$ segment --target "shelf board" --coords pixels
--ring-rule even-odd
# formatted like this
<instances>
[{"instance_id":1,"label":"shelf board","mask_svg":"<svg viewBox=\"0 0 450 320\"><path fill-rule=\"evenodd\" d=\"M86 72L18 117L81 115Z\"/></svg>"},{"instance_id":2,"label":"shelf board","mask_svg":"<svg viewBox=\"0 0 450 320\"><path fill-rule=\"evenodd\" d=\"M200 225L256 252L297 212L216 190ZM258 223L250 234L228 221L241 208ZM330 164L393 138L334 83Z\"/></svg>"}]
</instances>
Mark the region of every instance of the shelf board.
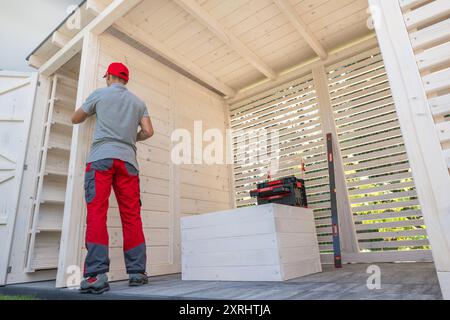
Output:
<instances>
[{"instance_id":1,"label":"shelf board","mask_svg":"<svg viewBox=\"0 0 450 320\"><path fill-rule=\"evenodd\" d=\"M59 199L53 198L55 199L47 198L42 198L41 201L42 204L49 204L62 205L66 202L65 201L64 199Z\"/></svg>"},{"instance_id":2,"label":"shelf board","mask_svg":"<svg viewBox=\"0 0 450 320\"><path fill-rule=\"evenodd\" d=\"M38 225L37 231L38 233L45 232L62 232L62 227L59 226L55 226L51 227L52 226L44 227L39 227Z\"/></svg>"},{"instance_id":3,"label":"shelf board","mask_svg":"<svg viewBox=\"0 0 450 320\"><path fill-rule=\"evenodd\" d=\"M49 175L61 177L67 177L68 175L69 174L65 171L57 169L46 169L45 171L45 175Z\"/></svg>"},{"instance_id":4,"label":"shelf board","mask_svg":"<svg viewBox=\"0 0 450 320\"><path fill-rule=\"evenodd\" d=\"M73 126L73 125L70 121L57 118L53 118L51 122L53 126L54 125L58 125L66 127L68 127L72 128Z\"/></svg>"},{"instance_id":5,"label":"shelf board","mask_svg":"<svg viewBox=\"0 0 450 320\"><path fill-rule=\"evenodd\" d=\"M56 258L54 259L49 259L44 261L40 260L33 260L31 264L32 269L37 270L43 270L52 269L56 269L58 265L58 259Z\"/></svg>"},{"instance_id":6,"label":"shelf board","mask_svg":"<svg viewBox=\"0 0 450 320\"><path fill-rule=\"evenodd\" d=\"M52 141L50 141L48 145L48 149L53 149L62 151L67 152L69 152L71 147L69 143L68 145L63 143Z\"/></svg>"}]
</instances>

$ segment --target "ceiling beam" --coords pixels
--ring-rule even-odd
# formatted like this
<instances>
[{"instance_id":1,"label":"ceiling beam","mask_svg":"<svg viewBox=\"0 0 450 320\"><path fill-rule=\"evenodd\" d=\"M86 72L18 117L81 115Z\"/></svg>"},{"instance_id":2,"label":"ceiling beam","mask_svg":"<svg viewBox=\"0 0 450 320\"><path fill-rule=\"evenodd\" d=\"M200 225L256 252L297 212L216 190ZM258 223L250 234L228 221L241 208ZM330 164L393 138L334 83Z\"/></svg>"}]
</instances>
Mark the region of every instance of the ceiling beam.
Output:
<instances>
[{"instance_id":1,"label":"ceiling beam","mask_svg":"<svg viewBox=\"0 0 450 320\"><path fill-rule=\"evenodd\" d=\"M274 81L277 77L277 73L252 51L240 40L228 30L224 27L214 18L200 5L194 0L173 0L186 11L193 16L226 44L268 78Z\"/></svg>"},{"instance_id":2,"label":"ceiling beam","mask_svg":"<svg viewBox=\"0 0 450 320\"><path fill-rule=\"evenodd\" d=\"M60 48L63 48L70 40L70 38L63 34L59 31L55 31L52 35L51 41L52 43L53 44Z\"/></svg>"},{"instance_id":3,"label":"ceiling beam","mask_svg":"<svg viewBox=\"0 0 450 320\"><path fill-rule=\"evenodd\" d=\"M104 0L87 0L86 5L86 10L92 14L95 15L99 15L107 6L108 5L106 1Z\"/></svg>"},{"instance_id":4,"label":"ceiling beam","mask_svg":"<svg viewBox=\"0 0 450 320\"><path fill-rule=\"evenodd\" d=\"M41 58L34 54L35 55L31 55L28 60L28 65L31 67L38 69L44 64L44 62Z\"/></svg>"},{"instance_id":5,"label":"ceiling beam","mask_svg":"<svg viewBox=\"0 0 450 320\"><path fill-rule=\"evenodd\" d=\"M287 0L273 0L276 5L278 6L281 11L288 19L298 32L305 40L321 59L326 59L328 55L326 50L318 40L309 29L309 28L296 13L294 6Z\"/></svg>"},{"instance_id":6,"label":"ceiling beam","mask_svg":"<svg viewBox=\"0 0 450 320\"><path fill-rule=\"evenodd\" d=\"M226 84L220 81L209 73L201 68L200 67L160 41L135 25L125 18L122 18L115 22L115 27L120 31L149 48L164 58L178 66L222 93L228 97L234 97L237 91L230 87Z\"/></svg>"}]
</instances>

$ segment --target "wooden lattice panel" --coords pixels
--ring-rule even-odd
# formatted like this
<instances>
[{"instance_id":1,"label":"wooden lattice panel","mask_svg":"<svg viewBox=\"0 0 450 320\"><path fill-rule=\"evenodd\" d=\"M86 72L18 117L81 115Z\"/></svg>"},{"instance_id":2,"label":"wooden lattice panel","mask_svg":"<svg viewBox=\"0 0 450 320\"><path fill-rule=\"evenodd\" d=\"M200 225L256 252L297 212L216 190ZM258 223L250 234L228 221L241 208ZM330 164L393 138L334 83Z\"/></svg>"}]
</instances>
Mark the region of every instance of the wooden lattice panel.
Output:
<instances>
[{"instance_id":1,"label":"wooden lattice panel","mask_svg":"<svg viewBox=\"0 0 450 320\"><path fill-rule=\"evenodd\" d=\"M383 61L378 46L368 51L327 67L330 94L332 103L350 200L360 249L364 251L424 249L428 248L428 242L419 204L391 92Z\"/></svg>"},{"instance_id":2,"label":"wooden lattice panel","mask_svg":"<svg viewBox=\"0 0 450 320\"><path fill-rule=\"evenodd\" d=\"M249 195L249 191L255 188L257 183L264 181L268 178L267 171L270 161L251 161L251 153L263 145L251 141L247 144L245 149L238 147L238 143L243 134L254 132L256 137L260 138L266 132L259 130L277 130L279 137L279 145L272 144L274 152L269 154L271 160L278 159L278 172L271 172L271 178L277 178L292 175L302 177L300 166L302 157L306 165L305 177L309 207L314 210L321 252L331 250L330 203L325 143L320 121L317 98L311 73L299 79L295 80L236 104L230 107L230 121L231 125L235 158L234 173L236 206L241 207L256 204L256 200ZM245 159L245 163L238 162L237 159Z\"/></svg>"}]
</instances>

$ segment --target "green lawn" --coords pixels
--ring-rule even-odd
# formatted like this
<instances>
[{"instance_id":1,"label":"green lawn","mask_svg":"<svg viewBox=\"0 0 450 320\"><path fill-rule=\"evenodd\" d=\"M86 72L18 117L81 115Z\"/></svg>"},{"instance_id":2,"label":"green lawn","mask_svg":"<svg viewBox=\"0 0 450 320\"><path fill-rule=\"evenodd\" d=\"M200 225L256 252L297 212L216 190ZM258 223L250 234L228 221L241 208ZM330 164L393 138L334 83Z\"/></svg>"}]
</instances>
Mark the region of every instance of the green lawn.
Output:
<instances>
[{"instance_id":1,"label":"green lawn","mask_svg":"<svg viewBox=\"0 0 450 320\"><path fill-rule=\"evenodd\" d=\"M14 296L4 295L0 295L0 301L3 300L37 300L37 298L32 296L20 295Z\"/></svg>"}]
</instances>

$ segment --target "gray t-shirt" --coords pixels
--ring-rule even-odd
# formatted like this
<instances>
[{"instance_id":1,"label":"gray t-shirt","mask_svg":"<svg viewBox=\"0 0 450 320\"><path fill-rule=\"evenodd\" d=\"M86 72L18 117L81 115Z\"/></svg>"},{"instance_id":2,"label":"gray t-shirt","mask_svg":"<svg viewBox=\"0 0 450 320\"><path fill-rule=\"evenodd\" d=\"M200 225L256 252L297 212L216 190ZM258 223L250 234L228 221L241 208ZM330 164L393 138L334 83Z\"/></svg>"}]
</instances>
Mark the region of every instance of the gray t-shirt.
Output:
<instances>
[{"instance_id":1,"label":"gray t-shirt","mask_svg":"<svg viewBox=\"0 0 450 320\"><path fill-rule=\"evenodd\" d=\"M122 84L114 84L109 87L98 89L91 94L82 106L83 111L91 115L96 114L97 117L91 150L88 158L88 162L92 162L109 158L119 159L129 163L138 168L138 164L136 158L136 141L138 128L142 118L149 115L147 109L146 104L132 93Z\"/></svg>"}]
</instances>

